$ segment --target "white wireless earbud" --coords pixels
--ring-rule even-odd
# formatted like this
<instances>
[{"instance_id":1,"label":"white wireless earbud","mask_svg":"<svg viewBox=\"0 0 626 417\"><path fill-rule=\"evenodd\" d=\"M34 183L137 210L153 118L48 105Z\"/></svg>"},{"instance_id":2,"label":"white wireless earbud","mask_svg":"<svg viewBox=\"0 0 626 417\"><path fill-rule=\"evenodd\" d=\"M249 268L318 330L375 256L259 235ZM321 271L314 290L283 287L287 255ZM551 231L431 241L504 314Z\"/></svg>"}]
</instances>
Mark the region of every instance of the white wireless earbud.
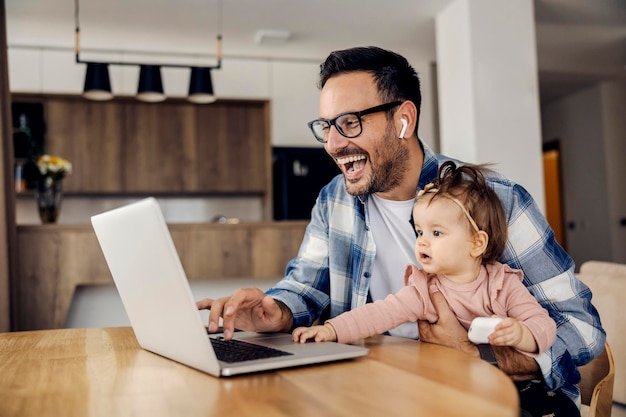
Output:
<instances>
[{"instance_id":1,"label":"white wireless earbud","mask_svg":"<svg viewBox=\"0 0 626 417\"><path fill-rule=\"evenodd\" d=\"M402 117L401 122L403 126L400 132L399 137L401 139L403 139L406 132L407 127L408 123L406 119Z\"/></svg>"}]
</instances>

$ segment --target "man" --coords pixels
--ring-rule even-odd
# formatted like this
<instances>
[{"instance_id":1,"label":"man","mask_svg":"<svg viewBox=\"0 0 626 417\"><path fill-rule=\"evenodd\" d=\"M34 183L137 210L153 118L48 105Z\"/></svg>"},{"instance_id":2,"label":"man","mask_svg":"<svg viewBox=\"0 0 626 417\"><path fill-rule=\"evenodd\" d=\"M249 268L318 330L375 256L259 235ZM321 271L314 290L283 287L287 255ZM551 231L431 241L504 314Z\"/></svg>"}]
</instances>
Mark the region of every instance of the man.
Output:
<instances>
[{"instance_id":1,"label":"man","mask_svg":"<svg viewBox=\"0 0 626 417\"><path fill-rule=\"evenodd\" d=\"M309 123L309 127L343 172L323 188L319 195L297 257L288 264L285 277L265 294L259 289L239 289L232 296L216 300L205 299L197 302L199 309L209 309L209 331L216 331L221 316L226 338L231 338L234 327L247 330L287 332L298 326L308 326L399 290L405 266L410 263L417 264L413 251L415 236L411 223L411 210L416 193L435 178L439 166L450 158L435 154L418 139L417 132L421 96L418 76L406 59L392 52L373 47L334 51L320 67L320 118ZM567 402L579 402L577 366L588 362L603 350L605 337L597 312L591 304L588 288L574 277L574 262L556 242L552 231L530 195L521 186L495 174L487 180L504 204L509 230L509 239L501 262L524 271L524 284L557 323L558 329L557 341L549 351L535 359L505 347L482 350L468 340L467 335L440 294L431 295L439 316L437 323L422 322L395 329L390 334L418 338L426 341L450 346L476 356L494 355L499 367L516 380L538 378Z\"/></svg>"}]
</instances>

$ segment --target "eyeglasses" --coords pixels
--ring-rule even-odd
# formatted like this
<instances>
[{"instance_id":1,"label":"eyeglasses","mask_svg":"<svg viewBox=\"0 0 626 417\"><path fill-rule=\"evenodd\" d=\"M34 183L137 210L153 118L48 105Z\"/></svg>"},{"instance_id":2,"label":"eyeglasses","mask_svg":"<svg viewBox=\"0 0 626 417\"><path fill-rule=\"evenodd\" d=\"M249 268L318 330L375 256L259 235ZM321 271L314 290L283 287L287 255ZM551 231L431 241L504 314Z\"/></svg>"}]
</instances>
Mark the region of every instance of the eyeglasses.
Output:
<instances>
[{"instance_id":1,"label":"eyeglasses","mask_svg":"<svg viewBox=\"0 0 626 417\"><path fill-rule=\"evenodd\" d=\"M362 117L366 115L390 110L395 107L400 105L403 101L396 101L380 105L356 112L349 112L343 113L332 119L325 119L321 118L309 122L308 125L316 140L322 143L328 142L328 137L331 127L334 126L341 135L347 138L353 138L359 136L362 132Z\"/></svg>"}]
</instances>

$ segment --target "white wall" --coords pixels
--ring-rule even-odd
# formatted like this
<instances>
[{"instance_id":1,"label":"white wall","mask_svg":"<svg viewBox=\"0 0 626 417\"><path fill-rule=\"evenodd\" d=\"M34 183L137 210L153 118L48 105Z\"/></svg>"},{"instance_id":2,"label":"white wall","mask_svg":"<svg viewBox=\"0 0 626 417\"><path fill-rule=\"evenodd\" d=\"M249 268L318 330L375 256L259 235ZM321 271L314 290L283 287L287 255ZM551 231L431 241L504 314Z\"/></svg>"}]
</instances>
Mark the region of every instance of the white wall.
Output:
<instances>
[{"instance_id":1,"label":"white wall","mask_svg":"<svg viewBox=\"0 0 626 417\"><path fill-rule=\"evenodd\" d=\"M612 261L626 264L626 123L626 82L616 82L605 82L600 85L602 99L603 119L603 130L605 138L606 156L606 163L605 168L607 189L609 226L611 231Z\"/></svg>"},{"instance_id":2,"label":"white wall","mask_svg":"<svg viewBox=\"0 0 626 417\"><path fill-rule=\"evenodd\" d=\"M626 159L626 129L624 120L626 96L626 87L624 83L609 82L590 87L544 106L542 114L544 142L559 139L561 152L566 242L566 247L578 266L588 260L602 260L625 263L626 240L624 227L619 225L620 219L626 217L626 172L623 164Z\"/></svg>"},{"instance_id":3,"label":"white wall","mask_svg":"<svg viewBox=\"0 0 626 417\"><path fill-rule=\"evenodd\" d=\"M157 197L167 223L188 223L211 222L222 216L241 221L262 221L263 202L261 197L206 197L191 197L185 198L163 197ZM57 224L89 224L91 216L138 200L139 197L130 198L114 197L97 198L91 197L63 196L61 211L57 220ZM19 195L16 202L16 222L20 225L34 225L42 223L39 217L35 194Z\"/></svg>"},{"instance_id":4,"label":"white wall","mask_svg":"<svg viewBox=\"0 0 626 417\"><path fill-rule=\"evenodd\" d=\"M523 186L531 193L541 210L545 205L541 151L541 137L534 19L532 2L524 0L502 2L498 0L455 0L437 15L436 23L441 153L471 163L493 163L495 169Z\"/></svg>"},{"instance_id":5,"label":"white wall","mask_svg":"<svg viewBox=\"0 0 626 417\"><path fill-rule=\"evenodd\" d=\"M271 61L270 68L269 89L271 93L271 109L272 145L287 147L293 146L312 147L322 147L314 138L307 127L307 122L318 117L319 107L319 91L316 86L317 78L319 71L319 63L285 62L279 62Z\"/></svg>"}]
</instances>

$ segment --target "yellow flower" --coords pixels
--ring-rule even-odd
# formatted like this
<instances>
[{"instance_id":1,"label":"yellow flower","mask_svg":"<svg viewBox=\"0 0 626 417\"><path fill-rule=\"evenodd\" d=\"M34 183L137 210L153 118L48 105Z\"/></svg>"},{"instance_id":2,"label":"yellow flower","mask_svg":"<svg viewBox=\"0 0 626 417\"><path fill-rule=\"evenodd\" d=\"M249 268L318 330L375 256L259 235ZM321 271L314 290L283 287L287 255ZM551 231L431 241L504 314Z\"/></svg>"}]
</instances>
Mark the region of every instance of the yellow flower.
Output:
<instances>
[{"instance_id":1,"label":"yellow flower","mask_svg":"<svg viewBox=\"0 0 626 417\"><path fill-rule=\"evenodd\" d=\"M53 156L47 155L41 155L37 157L36 162L39 170L42 176L50 176L56 179L61 179L66 175L70 174L72 170L72 166L70 162L60 157Z\"/></svg>"}]
</instances>

